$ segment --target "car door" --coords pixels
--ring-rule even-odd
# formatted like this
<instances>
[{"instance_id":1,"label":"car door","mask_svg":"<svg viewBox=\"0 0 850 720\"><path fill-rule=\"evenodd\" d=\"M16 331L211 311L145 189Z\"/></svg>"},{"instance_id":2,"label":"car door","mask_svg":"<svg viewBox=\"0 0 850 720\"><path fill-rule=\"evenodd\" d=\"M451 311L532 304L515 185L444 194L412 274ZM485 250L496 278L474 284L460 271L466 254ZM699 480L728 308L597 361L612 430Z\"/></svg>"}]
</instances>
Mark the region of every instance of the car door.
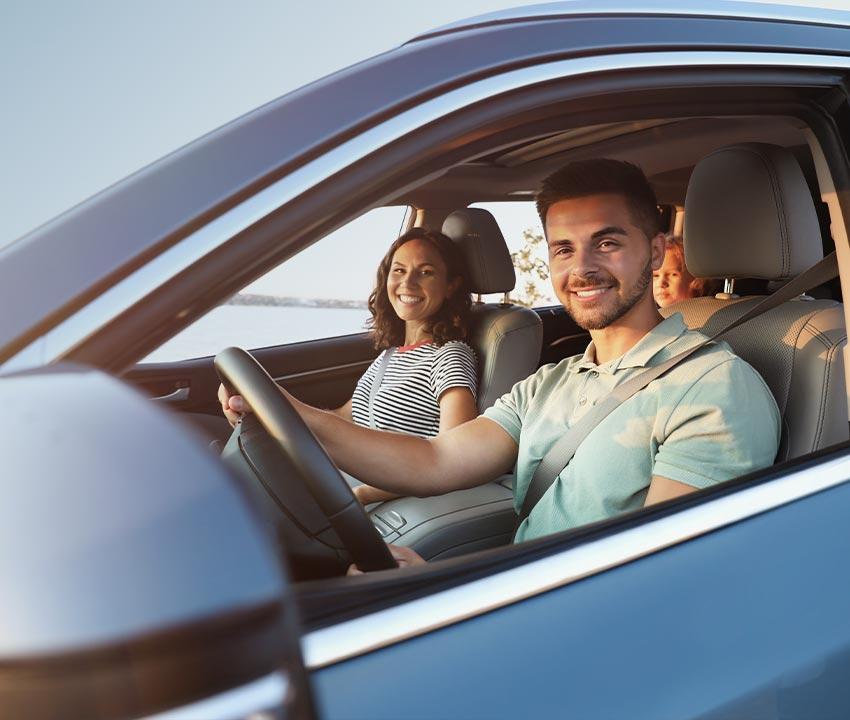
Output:
<instances>
[{"instance_id":1,"label":"car door","mask_svg":"<svg viewBox=\"0 0 850 720\"><path fill-rule=\"evenodd\" d=\"M850 545L845 519L850 509L850 464L846 446L817 458L817 463L805 469L780 468L718 488L700 496L671 501L652 510L514 549L495 563L492 552L465 559L463 579L450 563L419 578L432 589L352 620L318 619L301 644L323 718L471 717L668 718L840 718L850 711L846 674L850 666L850 626L845 619L850 596L850 576L842 570ZM400 588L377 584L371 596L390 596ZM321 604L321 598L308 592L300 597L302 607Z\"/></svg>"}]
</instances>

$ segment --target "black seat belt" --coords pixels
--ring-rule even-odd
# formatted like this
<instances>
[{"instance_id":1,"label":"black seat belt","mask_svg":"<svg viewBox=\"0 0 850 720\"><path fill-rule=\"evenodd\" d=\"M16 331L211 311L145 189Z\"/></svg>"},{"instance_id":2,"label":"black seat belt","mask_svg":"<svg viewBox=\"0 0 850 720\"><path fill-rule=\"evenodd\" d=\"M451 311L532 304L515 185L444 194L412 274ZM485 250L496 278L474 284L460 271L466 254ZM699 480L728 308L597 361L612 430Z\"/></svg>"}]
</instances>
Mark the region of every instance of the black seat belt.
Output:
<instances>
[{"instance_id":1,"label":"black seat belt","mask_svg":"<svg viewBox=\"0 0 850 720\"><path fill-rule=\"evenodd\" d=\"M831 280L838 275L837 253L833 252L755 305L748 311L700 343L645 371L618 386L590 410L553 445L539 463L530 482L515 524L514 538L519 527L571 460L580 444L603 419L626 400L695 352L728 331L801 294L808 290Z\"/></svg>"}]
</instances>

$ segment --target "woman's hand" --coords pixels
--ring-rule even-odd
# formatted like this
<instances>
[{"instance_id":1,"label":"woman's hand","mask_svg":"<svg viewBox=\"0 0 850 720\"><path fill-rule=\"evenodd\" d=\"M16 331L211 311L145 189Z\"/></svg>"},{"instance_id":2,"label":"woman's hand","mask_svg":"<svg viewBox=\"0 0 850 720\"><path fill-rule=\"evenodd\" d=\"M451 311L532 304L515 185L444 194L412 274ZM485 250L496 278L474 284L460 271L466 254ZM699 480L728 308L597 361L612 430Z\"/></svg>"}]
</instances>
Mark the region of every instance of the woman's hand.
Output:
<instances>
[{"instance_id":1,"label":"woman's hand","mask_svg":"<svg viewBox=\"0 0 850 720\"><path fill-rule=\"evenodd\" d=\"M420 555L410 548L388 544L388 547L393 557L397 562L399 568L410 567L424 564L427 562ZM353 564L348 567L347 575L352 576L364 574L356 565Z\"/></svg>"},{"instance_id":2,"label":"woman's hand","mask_svg":"<svg viewBox=\"0 0 850 720\"><path fill-rule=\"evenodd\" d=\"M218 398L222 408L222 411L231 426L235 427L244 414L252 410L240 395L231 395L224 385L220 384L218 391Z\"/></svg>"}]
</instances>

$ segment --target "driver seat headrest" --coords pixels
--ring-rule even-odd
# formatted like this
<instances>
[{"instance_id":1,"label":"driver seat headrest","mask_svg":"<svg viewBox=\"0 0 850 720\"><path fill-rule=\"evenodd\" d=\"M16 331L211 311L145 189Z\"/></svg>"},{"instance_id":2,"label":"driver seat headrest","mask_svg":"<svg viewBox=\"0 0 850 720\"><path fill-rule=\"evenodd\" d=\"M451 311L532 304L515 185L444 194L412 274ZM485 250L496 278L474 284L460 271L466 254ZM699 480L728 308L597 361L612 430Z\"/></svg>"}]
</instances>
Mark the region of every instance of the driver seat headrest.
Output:
<instances>
[{"instance_id":1,"label":"driver seat headrest","mask_svg":"<svg viewBox=\"0 0 850 720\"><path fill-rule=\"evenodd\" d=\"M685 203L684 239L685 263L692 275L707 278L751 278L786 281L794 277L823 257L820 228L810 191L796 158L787 148L761 143L745 143L722 148L705 157L696 165L689 183Z\"/></svg>"}]
</instances>

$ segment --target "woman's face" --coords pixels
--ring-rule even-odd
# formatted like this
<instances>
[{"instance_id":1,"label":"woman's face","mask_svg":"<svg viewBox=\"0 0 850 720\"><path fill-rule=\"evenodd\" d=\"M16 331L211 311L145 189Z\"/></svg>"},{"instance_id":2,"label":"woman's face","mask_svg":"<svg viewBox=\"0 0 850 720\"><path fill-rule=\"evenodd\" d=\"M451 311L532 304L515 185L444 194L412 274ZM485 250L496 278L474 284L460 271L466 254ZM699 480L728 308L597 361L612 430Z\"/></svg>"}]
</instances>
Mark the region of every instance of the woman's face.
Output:
<instances>
[{"instance_id":1,"label":"woman's face","mask_svg":"<svg viewBox=\"0 0 850 720\"><path fill-rule=\"evenodd\" d=\"M415 239L407 242L397 249L392 259L387 281L387 292L389 301L399 318L408 323L422 323L432 317L442 306L446 298L454 289L454 283L450 282L446 265L436 248L429 241Z\"/></svg>"},{"instance_id":2,"label":"woman's face","mask_svg":"<svg viewBox=\"0 0 850 720\"><path fill-rule=\"evenodd\" d=\"M668 252L660 269L653 273L653 291L655 300L660 308L682 300L696 296L694 278L687 270L683 268L676 254Z\"/></svg>"}]
</instances>

